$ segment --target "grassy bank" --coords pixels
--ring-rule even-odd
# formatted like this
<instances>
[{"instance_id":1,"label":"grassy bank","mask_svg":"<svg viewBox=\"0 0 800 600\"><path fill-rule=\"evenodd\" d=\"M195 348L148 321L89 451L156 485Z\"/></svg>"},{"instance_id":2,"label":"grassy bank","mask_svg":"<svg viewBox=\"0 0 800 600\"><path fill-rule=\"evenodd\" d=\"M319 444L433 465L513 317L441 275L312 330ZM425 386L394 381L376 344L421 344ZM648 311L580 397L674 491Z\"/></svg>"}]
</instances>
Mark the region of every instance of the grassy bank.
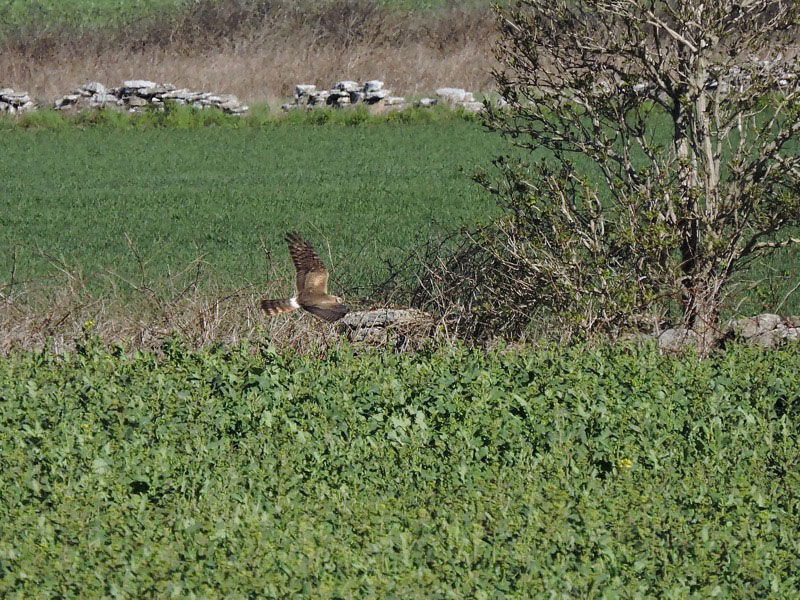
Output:
<instances>
[{"instance_id":1,"label":"grassy bank","mask_svg":"<svg viewBox=\"0 0 800 600\"><path fill-rule=\"evenodd\" d=\"M190 353L173 341L164 346L165 355L109 353L89 340L68 357L22 353L0 360L0 395L4 399L0 433L0 593L6 597L56 596L349 597L503 597L557 596L785 598L800 594L797 516L800 505L797 390L800 385L800 355L796 348L770 352L733 348L706 361L660 357L653 349L595 348L487 354L456 349L410 355L334 352L320 360L241 347Z\"/></svg>"}]
</instances>

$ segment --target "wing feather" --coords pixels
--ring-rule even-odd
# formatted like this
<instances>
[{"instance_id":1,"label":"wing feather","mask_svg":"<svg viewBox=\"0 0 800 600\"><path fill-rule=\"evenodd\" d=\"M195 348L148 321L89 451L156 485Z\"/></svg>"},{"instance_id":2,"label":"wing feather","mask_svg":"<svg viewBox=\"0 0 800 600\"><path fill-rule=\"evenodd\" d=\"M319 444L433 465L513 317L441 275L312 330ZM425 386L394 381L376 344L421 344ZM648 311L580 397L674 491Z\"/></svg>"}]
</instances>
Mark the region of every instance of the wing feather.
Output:
<instances>
[{"instance_id":1,"label":"wing feather","mask_svg":"<svg viewBox=\"0 0 800 600\"><path fill-rule=\"evenodd\" d=\"M291 232L286 235L286 240L293 263L297 272L296 281L298 294L308 293L315 294L327 294L327 288L328 272L315 249L296 232Z\"/></svg>"},{"instance_id":2,"label":"wing feather","mask_svg":"<svg viewBox=\"0 0 800 600\"><path fill-rule=\"evenodd\" d=\"M345 316L349 311L349 307L343 304L336 303L324 304L305 304L301 306L309 312L329 322L334 322Z\"/></svg>"}]
</instances>

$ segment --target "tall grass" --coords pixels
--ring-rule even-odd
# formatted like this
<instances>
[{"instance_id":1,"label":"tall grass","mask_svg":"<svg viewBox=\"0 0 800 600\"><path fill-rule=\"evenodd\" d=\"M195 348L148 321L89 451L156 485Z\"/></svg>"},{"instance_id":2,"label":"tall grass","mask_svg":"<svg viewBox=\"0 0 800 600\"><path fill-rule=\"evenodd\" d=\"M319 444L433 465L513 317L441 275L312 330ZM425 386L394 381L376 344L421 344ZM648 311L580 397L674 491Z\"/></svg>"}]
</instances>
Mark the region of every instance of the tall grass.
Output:
<instances>
[{"instance_id":1,"label":"tall grass","mask_svg":"<svg viewBox=\"0 0 800 600\"><path fill-rule=\"evenodd\" d=\"M42 17L33 18L34 8L10 15L5 29L0 31L0 83L27 90L38 98L50 100L87 80L98 80L108 85L118 85L124 79L147 78L191 88L233 93L249 101L267 100L273 103L290 96L296 83L312 83L328 86L340 79L383 79L392 90L403 95L419 95L448 84L479 90L491 88L493 20L486 4L446 2L434 10L413 10L388 3L363 0L339 0L324 2L277 0L222 1L202 0L186 4L181 10L155 10L180 3L155 1L136 5L139 12L123 13L111 18L110 4L98 3L96 12L75 10L72 21L55 16L63 9L51 10L51 3L41 4Z\"/></svg>"}]
</instances>

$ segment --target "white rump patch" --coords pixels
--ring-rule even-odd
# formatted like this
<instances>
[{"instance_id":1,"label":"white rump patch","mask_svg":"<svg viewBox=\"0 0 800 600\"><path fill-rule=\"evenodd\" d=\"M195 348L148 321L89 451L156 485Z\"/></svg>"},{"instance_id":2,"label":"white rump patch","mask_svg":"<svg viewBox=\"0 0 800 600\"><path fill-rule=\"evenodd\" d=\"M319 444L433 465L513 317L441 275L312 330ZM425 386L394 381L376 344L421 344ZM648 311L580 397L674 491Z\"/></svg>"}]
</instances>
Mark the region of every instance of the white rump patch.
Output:
<instances>
[{"instance_id":1,"label":"white rump patch","mask_svg":"<svg viewBox=\"0 0 800 600\"><path fill-rule=\"evenodd\" d=\"M297 301L296 297L291 297L289 300L290 305L293 309L297 309L301 307Z\"/></svg>"}]
</instances>

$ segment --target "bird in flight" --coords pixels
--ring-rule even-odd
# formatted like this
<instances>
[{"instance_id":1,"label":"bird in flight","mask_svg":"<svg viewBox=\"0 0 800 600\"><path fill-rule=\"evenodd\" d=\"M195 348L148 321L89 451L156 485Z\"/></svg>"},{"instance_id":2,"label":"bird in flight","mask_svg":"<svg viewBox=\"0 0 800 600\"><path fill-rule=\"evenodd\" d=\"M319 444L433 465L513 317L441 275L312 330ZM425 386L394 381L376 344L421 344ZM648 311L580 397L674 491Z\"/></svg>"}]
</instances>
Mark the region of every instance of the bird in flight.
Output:
<instances>
[{"instance_id":1,"label":"bird in flight","mask_svg":"<svg viewBox=\"0 0 800 600\"><path fill-rule=\"evenodd\" d=\"M343 304L341 298L328 294L327 287L329 274L316 251L308 242L304 240L295 231L286 235L286 240L293 263L296 270L296 282L297 292L295 296L287 299L266 299L261 301L261 308L270 316L292 311L301 308L329 322L333 322L343 317L349 312L349 308Z\"/></svg>"}]
</instances>

